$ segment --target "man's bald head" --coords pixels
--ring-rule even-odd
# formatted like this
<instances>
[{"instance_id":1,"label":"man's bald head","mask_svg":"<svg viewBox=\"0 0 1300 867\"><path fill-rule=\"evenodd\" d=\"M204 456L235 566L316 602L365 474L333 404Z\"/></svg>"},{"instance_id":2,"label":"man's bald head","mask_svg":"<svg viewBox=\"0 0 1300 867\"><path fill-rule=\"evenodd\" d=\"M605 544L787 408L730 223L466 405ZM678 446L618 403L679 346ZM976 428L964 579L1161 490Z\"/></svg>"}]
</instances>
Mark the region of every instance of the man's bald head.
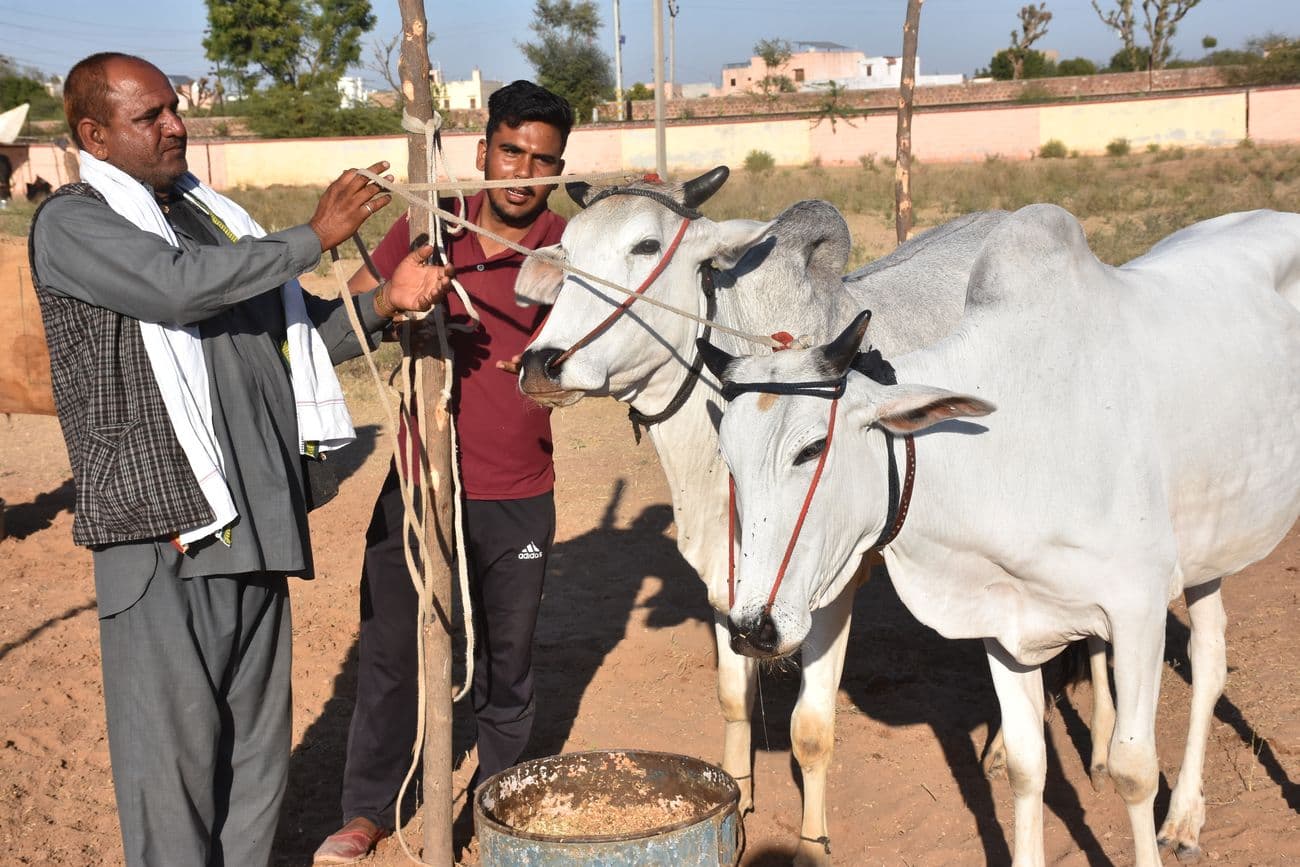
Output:
<instances>
[{"instance_id":1,"label":"man's bald head","mask_svg":"<svg viewBox=\"0 0 1300 867\"><path fill-rule=\"evenodd\" d=\"M108 53L91 56L80 62L70 73L65 92L65 110L77 145L92 157L108 163L161 194L168 194L177 179L187 171L185 126L178 113L179 97L170 80L153 64L134 56Z\"/></svg>"},{"instance_id":2,"label":"man's bald head","mask_svg":"<svg viewBox=\"0 0 1300 867\"><path fill-rule=\"evenodd\" d=\"M71 69L65 81L63 98L65 115L73 140L80 149L85 147L78 131L78 124L83 118L88 118L100 124L107 124L110 112L109 105L110 84L108 70L110 66L121 63L138 64L156 69L148 61L136 56L118 52L101 52L82 59Z\"/></svg>"}]
</instances>

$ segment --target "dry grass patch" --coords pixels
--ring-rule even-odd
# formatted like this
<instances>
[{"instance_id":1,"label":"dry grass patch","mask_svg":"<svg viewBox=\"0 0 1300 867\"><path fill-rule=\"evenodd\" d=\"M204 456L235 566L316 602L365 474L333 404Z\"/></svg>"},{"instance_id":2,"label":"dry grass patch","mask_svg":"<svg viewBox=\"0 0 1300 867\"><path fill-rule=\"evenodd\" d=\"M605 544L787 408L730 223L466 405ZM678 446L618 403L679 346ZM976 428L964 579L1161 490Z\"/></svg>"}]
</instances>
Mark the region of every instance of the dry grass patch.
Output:
<instances>
[{"instance_id":1,"label":"dry grass patch","mask_svg":"<svg viewBox=\"0 0 1300 867\"><path fill-rule=\"evenodd\" d=\"M981 162L953 164L925 163L913 170L914 205L920 230L972 211L1001 208L1011 210L1042 201L1058 204L1081 218L1097 256L1115 265L1139 255L1161 238L1193 222L1229 212L1265 208L1300 212L1300 146L1195 150L1168 150L1123 156L1019 161L992 158ZM769 219L799 199L824 199L838 208L848 219L855 245L850 265L854 268L893 249L893 173L873 159L858 166L777 168L759 175L740 170L702 210L712 219ZM230 191L270 232L307 221L313 212L322 189L311 187L275 187ZM25 235L33 208L19 201L0 213L0 234ZM366 224L361 233L368 244L374 246L402 210L396 202ZM561 191L552 197L552 207L566 217L577 209ZM349 246L342 255L352 259L357 255Z\"/></svg>"}]
</instances>

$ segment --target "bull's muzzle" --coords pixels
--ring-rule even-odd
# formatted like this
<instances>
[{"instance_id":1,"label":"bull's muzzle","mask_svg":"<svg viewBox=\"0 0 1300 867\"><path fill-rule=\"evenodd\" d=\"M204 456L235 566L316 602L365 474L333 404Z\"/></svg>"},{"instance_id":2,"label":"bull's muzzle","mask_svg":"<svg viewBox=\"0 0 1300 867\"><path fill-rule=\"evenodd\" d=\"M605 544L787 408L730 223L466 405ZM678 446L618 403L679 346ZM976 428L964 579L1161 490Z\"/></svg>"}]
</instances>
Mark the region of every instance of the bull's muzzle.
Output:
<instances>
[{"instance_id":1,"label":"bull's muzzle","mask_svg":"<svg viewBox=\"0 0 1300 867\"><path fill-rule=\"evenodd\" d=\"M758 658L769 658L779 655L776 651L780 644L780 637L776 624L768 611L764 610L757 616L744 617L739 621L733 618L728 620L731 649L738 654Z\"/></svg>"},{"instance_id":2,"label":"bull's muzzle","mask_svg":"<svg viewBox=\"0 0 1300 867\"><path fill-rule=\"evenodd\" d=\"M535 401L546 406L564 406L575 402L582 397L582 393L564 389L559 385L560 369L553 364L562 354L562 350L555 348L528 349L521 358L520 390Z\"/></svg>"}]
</instances>

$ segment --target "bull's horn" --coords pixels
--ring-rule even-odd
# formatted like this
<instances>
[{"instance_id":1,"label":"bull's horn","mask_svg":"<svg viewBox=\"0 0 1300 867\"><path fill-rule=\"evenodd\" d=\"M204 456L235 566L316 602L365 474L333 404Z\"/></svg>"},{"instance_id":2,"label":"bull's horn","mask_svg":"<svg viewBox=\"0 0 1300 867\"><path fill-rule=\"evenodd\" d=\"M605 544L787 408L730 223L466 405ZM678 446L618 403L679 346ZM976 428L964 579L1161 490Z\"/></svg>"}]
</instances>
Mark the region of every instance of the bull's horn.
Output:
<instances>
[{"instance_id":1,"label":"bull's horn","mask_svg":"<svg viewBox=\"0 0 1300 867\"><path fill-rule=\"evenodd\" d=\"M865 310L858 314L845 330L832 342L821 347L821 352L827 372L836 377L843 375L848 369L859 350L869 324L872 315L870 310Z\"/></svg>"},{"instance_id":2,"label":"bull's horn","mask_svg":"<svg viewBox=\"0 0 1300 867\"><path fill-rule=\"evenodd\" d=\"M688 208L695 209L714 195L727 179L729 175L729 169L724 165L715 168L683 184L683 204Z\"/></svg>"},{"instance_id":3,"label":"bull's horn","mask_svg":"<svg viewBox=\"0 0 1300 867\"><path fill-rule=\"evenodd\" d=\"M566 191L572 200L581 208L586 208L591 192L591 184L580 181L574 181L565 184Z\"/></svg>"},{"instance_id":4,"label":"bull's horn","mask_svg":"<svg viewBox=\"0 0 1300 867\"><path fill-rule=\"evenodd\" d=\"M697 338L696 343L702 359L710 371L720 382L724 381L727 368L737 359L725 351L717 347L704 338Z\"/></svg>"}]
</instances>

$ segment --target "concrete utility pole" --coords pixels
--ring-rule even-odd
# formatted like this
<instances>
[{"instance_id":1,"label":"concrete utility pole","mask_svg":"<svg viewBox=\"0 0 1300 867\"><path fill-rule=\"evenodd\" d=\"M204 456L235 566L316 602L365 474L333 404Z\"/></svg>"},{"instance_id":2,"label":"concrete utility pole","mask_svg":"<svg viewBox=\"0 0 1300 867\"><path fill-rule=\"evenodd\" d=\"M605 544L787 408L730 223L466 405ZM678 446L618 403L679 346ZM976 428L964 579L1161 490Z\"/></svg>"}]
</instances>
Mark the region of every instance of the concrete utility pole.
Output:
<instances>
[{"instance_id":1,"label":"concrete utility pole","mask_svg":"<svg viewBox=\"0 0 1300 867\"><path fill-rule=\"evenodd\" d=\"M655 94L655 126L656 170L660 177L666 179L666 148L664 74L663 0L653 0L652 4L654 17L653 33Z\"/></svg>"},{"instance_id":2,"label":"concrete utility pole","mask_svg":"<svg viewBox=\"0 0 1300 867\"><path fill-rule=\"evenodd\" d=\"M613 0L614 59L616 82L616 101L618 105L618 116L621 120L625 120L624 113L621 45L623 39L621 31L620 14L620 0Z\"/></svg>"},{"instance_id":3,"label":"concrete utility pole","mask_svg":"<svg viewBox=\"0 0 1300 867\"><path fill-rule=\"evenodd\" d=\"M908 0L904 27L903 50L898 108L897 133L897 148L895 170L896 212L896 231L898 244L907 240L913 221L910 175L911 153L911 124L916 76L916 60L920 14L923 0Z\"/></svg>"},{"instance_id":4,"label":"concrete utility pole","mask_svg":"<svg viewBox=\"0 0 1300 867\"><path fill-rule=\"evenodd\" d=\"M667 0L669 16L669 50L668 57L669 97L675 98L676 94L675 57L675 20L679 10L678 0Z\"/></svg>"},{"instance_id":5,"label":"concrete utility pole","mask_svg":"<svg viewBox=\"0 0 1300 867\"><path fill-rule=\"evenodd\" d=\"M448 409L441 396L449 360L430 355L417 356L416 363L420 366L425 391L415 397L431 419L428 428L419 431L430 481L430 496L421 505L425 534L424 582L431 600L423 636L426 686L426 726L423 750L423 863L447 867L454 864L452 833L451 574L452 505L451 474L452 449ZM433 116L426 34L428 30L423 0L398 0L403 24L399 71L406 112L418 120L429 121ZM412 183L429 183L427 143L423 133L408 133L408 180ZM432 234L432 213L422 208L411 209L411 235ZM416 474L426 471L418 460L408 469Z\"/></svg>"}]
</instances>

